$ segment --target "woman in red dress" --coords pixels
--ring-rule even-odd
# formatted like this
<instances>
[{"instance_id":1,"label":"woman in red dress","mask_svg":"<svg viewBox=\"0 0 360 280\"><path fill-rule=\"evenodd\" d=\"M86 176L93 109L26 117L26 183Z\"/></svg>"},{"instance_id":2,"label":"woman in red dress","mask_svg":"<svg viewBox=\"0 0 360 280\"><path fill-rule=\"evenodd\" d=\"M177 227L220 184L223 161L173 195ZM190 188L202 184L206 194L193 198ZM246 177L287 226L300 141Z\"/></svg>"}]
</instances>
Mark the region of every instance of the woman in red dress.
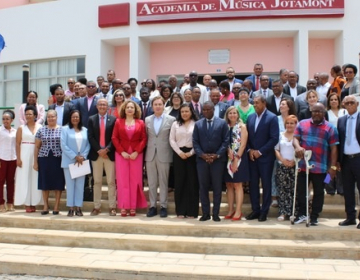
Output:
<instances>
[{"instance_id":1,"label":"woman in red dress","mask_svg":"<svg viewBox=\"0 0 360 280\"><path fill-rule=\"evenodd\" d=\"M147 202L143 192L143 182L142 178L143 160L143 151L146 145L147 141L146 131L144 122L141 119L141 109L135 102L130 100L124 103L120 110L120 118L116 121L113 133L112 140L116 150L115 155L115 162L117 186L117 196L118 202L117 206L121 211L121 216L125 218L128 214L135 217L137 208L147 208ZM130 208L130 212L126 211Z\"/></svg>"}]
</instances>

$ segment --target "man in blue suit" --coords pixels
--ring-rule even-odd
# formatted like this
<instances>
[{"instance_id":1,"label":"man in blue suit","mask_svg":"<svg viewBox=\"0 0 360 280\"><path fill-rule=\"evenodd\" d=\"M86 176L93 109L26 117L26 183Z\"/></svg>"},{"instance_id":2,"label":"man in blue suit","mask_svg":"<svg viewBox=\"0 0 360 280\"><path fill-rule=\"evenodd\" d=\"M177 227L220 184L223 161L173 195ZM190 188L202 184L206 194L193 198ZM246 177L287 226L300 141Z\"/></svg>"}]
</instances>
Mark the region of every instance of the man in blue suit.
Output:
<instances>
[{"instance_id":1,"label":"man in blue suit","mask_svg":"<svg viewBox=\"0 0 360 280\"><path fill-rule=\"evenodd\" d=\"M141 109L141 118L144 122L145 120L145 118L149 116L154 114L154 112L152 108L151 103L149 99L150 97L150 93L148 88L146 87L142 87L140 90L140 95L141 101L139 105Z\"/></svg>"},{"instance_id":2,"label":"man in blue suit","mask_svg":"<svg viewBox=\"0 0 360 280\"><path fill-rule=\"evenodd\" d=\"M226 73L227 79L226 79L220 82L224 82L225 81L229 83L230 87L230 91L232 91L233 86L235 83L239 83L241 84L244 82L240 79L235 78L235 71L233 67L229 67L226 69Z\"/></svg>"},{"instance_id":3,"label":"man in blue suit","mask_svg":"<svg viewBox=\"0 0 360 280\"><path fill-rule=\"evenodd\" d=\"M227 123L214 115L214 104L208 101L203 104L202 110L204 118L196 122L193 134L193 145L197 158L197 169L200 187L200 198L202 209L202 216L199 221L205 221L210 220L210 211L209 188L212 184L213 190L213 221L217 222L221 221L219 214L222 191L222 182L223 174L227 160L227 156L226 152L229 144L229 129Z\"/></svg>"},{"instance_id":4,"label":"man in blue suit","mask_svg":"<svg viewBox=\"0 0 360 280\"><path fill-rule=\"evenodd\" d=\"M226 111L229 106L227 104L220 101L220 91L217 89L213 89L210 93L210 99L211 101L214 105L214 115L222 119L224 118L225 114Z\"/></svg>"},{"instance_id":5,"label":"man in blue suit","mask_svg":"<svg viewBox=\"0 0 360 280\"><path fill-rule=\"evenodd\" d=\"M252 213L245 218L248 220L258 219L258 221L266 221L268 212L271 202L271 179L275 156L274 148L279 140L279 129L278 120L275 114L266 109L266 98L262 95L254 96L254 106L256 113L249 115L247 120L248 136L248 147L250 174L250 196L252 208ZM261 209L260 207L260 202L259 179L261 179L263 192L263 201Z\"/></svg>"},{"instance_id":6,"label":"man in blue suit","mask_svg":"<svg viewBox=\"0 0 360 280\"><path fill-rule=\"evenodd\" d=\"M96 83L93 81L88 81L87 84L87 96L84 98L77 99L77 100L74 104L77 110L79 110L81 114L83 126L87 128L88 127L88 123L89 117L98 113L97 107L96 106L98 98L95 94L96 94L97 89L96 87Z\"/></svg>"},{"instance_id":7,"label":"man in blue suit","mask_svg":"<svg viewBox=\"0 0 360 280\"><path fill-rule=\"evenodd\" d=\"M246 78L246 80L251 80L252 84L252 91L254 92L260 89L260 78L263 72L263 65L260 63L256 63L253 70L254 72L255 73L251 75ZM269 89L272 89L272 80L273 79L269 78ZM250 97L252 97L251 95Z\"/></svg>"}]
</instances>

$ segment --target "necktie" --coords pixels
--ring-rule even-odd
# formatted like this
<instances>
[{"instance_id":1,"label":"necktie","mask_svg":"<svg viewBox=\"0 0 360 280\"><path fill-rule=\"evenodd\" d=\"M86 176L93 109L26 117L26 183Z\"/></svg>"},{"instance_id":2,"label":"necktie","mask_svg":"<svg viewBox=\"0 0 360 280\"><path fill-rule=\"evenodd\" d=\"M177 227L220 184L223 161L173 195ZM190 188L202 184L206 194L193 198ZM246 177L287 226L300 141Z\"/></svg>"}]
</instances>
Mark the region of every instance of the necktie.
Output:
<instances>
[{"instance_id":1,"label":"necktie","mask_svg":"<svg viewBox=\"0 0 360 280\"><path fill-rule=\"evenodd\" d=\"M256 87L255 85L257 91L258 89L259 91L260 83L259 78L257 75L256 80Z\"/></svg>"},{"instance_id":2,"label":"necktie","mask_svg":"<svg viewBox=\"0 0 360 280\"><path fill-rule=\"evenodd\" d=\"M142 119L145 120L146 113L147 107L147 103L144 102L143 105L143 114Z\"/></svg>"},{"instance_id":3,"label":"necktie","mask_svg":"<svg viewBox=\"0 0 360 280\"><path fill-rule=\"evenodd\" d=\"M267 97L266 94L266 90L263 90L263 94L266 98Z\"/></svg>"},{"instance_id":4,"label":"necktie","mask_svg":"<svg viewBox=\"0 0 360 280\"><path fill-rule=\"evenodd\" d=\"M346 140L346 145L350 146L351 144L353 130L352 127L352 122L353 118L351 115L348 119L347 123Z\"/></svg>"},{"instance_id":5,"label":"necktie","mask_svg":"<svg viewBox=\"0 0 360 280\"><path fill-rule=\"evenodd\" d=\"M212 133L213 128L212 121L213 120L207 120L208 124L208 132L210 136Z\"/></svg>"},{"instance_id":6,"label":"necktie","mask_svg":"<svg viewBox=\"0 0 360 280\"><path fill-rule=\"evenodd\" d=\"M105 127L104 116L101 116L100 125L100 145L103 149L106 145L105 144Z\"/></svg>"},{"instance_id":7,"label":"necktie","mask_svg":"<svg viewBox=\"0 0 360 280\"><path fill-rule=\"evenodd\" d=\"M195 109L198 116L200 115L199 106L199 105L197 102L195 105Z\"/></svg>"}]
</instances>

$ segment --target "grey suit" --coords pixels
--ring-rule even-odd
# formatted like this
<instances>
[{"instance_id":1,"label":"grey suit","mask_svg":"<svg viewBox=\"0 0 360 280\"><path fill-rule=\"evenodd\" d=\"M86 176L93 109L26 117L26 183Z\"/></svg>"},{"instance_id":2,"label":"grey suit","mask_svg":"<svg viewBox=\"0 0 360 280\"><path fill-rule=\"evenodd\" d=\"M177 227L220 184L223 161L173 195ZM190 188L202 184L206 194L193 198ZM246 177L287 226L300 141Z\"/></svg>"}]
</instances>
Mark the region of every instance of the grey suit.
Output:
<instances>
[{"instance_id":1,"label":"grey suit","mask_svg":"<svg viewBox=\"0 0 360 280\"><path fill-rule=\"evenodd\" d=\"M158 185L160 188L160 206L166 208L167 208L168 189L168 181L170 165L173 159L173 151L170 145L169 138L171 126L176 119L170 115L162 114L163 119L158 134L155 131L154 124L155 114L145 118L146 129L148 140L146 153L145 157L149 188L149 193L150 207L156 207L157 191Z\"/></svg>"},{"instance_id":2,"label":"grey suit","mask_svg":"<svg viewBox=\"0 0 360 280\"><path fill-rule=\"evenodd\" d=\"M274 95L273 90L268 88L266 90L266 94L265 98L269 97L270 96ZM261 94L263 95L263 89L261 88L260 90L253 92L253 98Z\"/></svg>"}]
</instances>

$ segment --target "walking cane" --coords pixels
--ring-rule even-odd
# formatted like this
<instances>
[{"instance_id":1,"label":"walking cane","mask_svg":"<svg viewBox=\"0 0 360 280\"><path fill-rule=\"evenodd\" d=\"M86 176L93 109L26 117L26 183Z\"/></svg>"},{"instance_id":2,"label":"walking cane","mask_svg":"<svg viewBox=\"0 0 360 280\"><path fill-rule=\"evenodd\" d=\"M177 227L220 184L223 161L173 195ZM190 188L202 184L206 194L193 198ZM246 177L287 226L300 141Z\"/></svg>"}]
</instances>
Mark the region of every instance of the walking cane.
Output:
<instances>
[{"instance_id":1,"label":"walking cane","mask_svg":"<svg viewBox=\"0 0 360 280\"><path fill-rule=\"evenodd\" d=\"M297 180L299 169L299 162L301 159L296 157L295 153L294 155L295 167L295 181L294 188L293 203L292 216L290 218L291 223L293 226L295 219L295 210L296 200L297 184Z\"/></svg>"},{"instance_id":2,"label":"walking cane","mask_svg":"<svg viewBox=\"0 0 360 280\"><path fill-rule=\"evenodd\" d=\"M309 170L315 166L309 164L309 160L310 160L312 155L312 151L310 150L306 150L304 155L304 159L306 164L306 227L309 227L310 223L309 214Z\"/></svg>"}]
</instances>

